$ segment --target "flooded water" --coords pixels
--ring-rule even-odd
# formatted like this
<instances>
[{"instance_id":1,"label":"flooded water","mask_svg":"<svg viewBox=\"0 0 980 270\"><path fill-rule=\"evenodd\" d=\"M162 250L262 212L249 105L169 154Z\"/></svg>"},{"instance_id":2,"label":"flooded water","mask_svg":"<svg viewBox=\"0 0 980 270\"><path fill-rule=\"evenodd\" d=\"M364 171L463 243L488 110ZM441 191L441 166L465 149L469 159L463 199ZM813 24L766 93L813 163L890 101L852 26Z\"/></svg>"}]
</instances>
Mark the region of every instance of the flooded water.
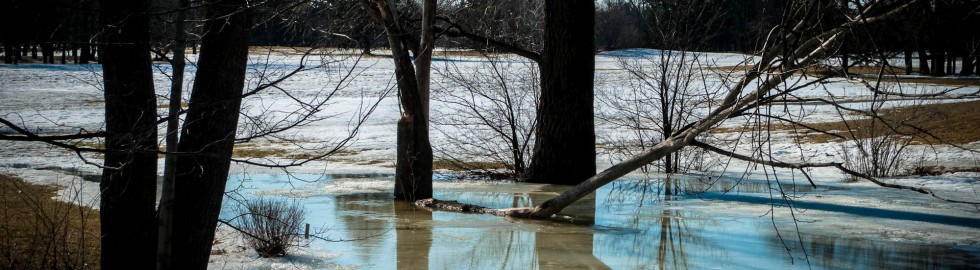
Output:
<instances>
[{"instance_id":1,"label":"flooded water","mask_svg":"<svg viewBox=\"0 0 980 270\"><path fill-rule=\"evenodd\" d=\"M231 209L237 200L251 196L272 196L294 198L304 206L308 214L307 222L322 231L321 235L341 242L313 241L308 248L330 256L326 258L295 258L295 262L320 268L365 269L759 269L965 269L980 267L976 245L964 247L925 244L866 233L850 235L846 226L808 226L821 222L802 219L797 224L791 218L771 218L758 212L740 213L741 209L777 209L788 205L777 200L771 204L768 194L776 189L790 195L814 192L810 186L780 185L757 181L707 181L692 179L674 179L668 191L660 180L618 180L570 207L563 214L588 220L589 225L513 219L486 215L421 210L403 202L394 202L390 191L391 177L384 175L345 175L323 176L242 175L231 178L226 209ZM440 180L435 183L435 197L491 207L522 207L540 203L561 191L563 187L535 184ZM839 205L842 218L856 217L912 219L980 231L980 219L926 214L899 213ZM798 208L838 208L817 204L794 206Z\"/></svg>"}]
</instances>

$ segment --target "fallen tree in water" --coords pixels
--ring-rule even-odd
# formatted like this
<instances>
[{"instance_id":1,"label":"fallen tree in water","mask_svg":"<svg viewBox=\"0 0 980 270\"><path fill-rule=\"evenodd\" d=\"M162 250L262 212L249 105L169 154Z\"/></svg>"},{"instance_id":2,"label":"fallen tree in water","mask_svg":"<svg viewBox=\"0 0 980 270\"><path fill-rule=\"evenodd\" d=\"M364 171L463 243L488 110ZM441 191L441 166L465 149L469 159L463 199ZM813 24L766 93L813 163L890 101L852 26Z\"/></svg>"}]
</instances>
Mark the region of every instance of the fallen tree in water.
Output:
<instances>
[{"instance_id":1,"label":"fallen tree in water","mask_svg":"<svg viewBox=\"0 0 980 270\"><path fill-rule=\"evenodd\" d=\"M765 46L754 64L738 81L722 84L727 91L722 102L703 118L684 127L658 144L603 171L562 193L534 207L496 209L456 202L427 199L415 201L416 206L449 211L478 213L520 218L551 219L568 206L605 185L633 171L689 146L699 147L728 157L768 166L800 170L808 178L805 168L824 167L834 167L849 175L865 179L883 187L905 189L931 195L946 201L977 204L973 202L955 201L941 198L928 189L883 183L866 174L845 168L840 162L812 163L792 163L740 154L714 146L707 142L698 140L698 137L728 119L736 117L750 116L786 122L806 127L797 121L760 113L757 109L776 104L782 105L792 102L802 102L795 98L794 92L822 81L826 77L806 82L788 79L804 72L810 67L822 63L836 53L845 37L861 27L894 18L915 6L918 1L896 4L873 2L854 14L845 14L847 22L827 30L820 28L820 13L832 10L830 6L822 6L819 1L802 1L788 12L784 21L795 23L775 27L771 30ZM866 112L844 107L833 100L817 100L840 110L860 112L870 117L880 119L875 112ZM869 85L868 89L875 94L889 94Z\"/></svg>"}]
</instances>

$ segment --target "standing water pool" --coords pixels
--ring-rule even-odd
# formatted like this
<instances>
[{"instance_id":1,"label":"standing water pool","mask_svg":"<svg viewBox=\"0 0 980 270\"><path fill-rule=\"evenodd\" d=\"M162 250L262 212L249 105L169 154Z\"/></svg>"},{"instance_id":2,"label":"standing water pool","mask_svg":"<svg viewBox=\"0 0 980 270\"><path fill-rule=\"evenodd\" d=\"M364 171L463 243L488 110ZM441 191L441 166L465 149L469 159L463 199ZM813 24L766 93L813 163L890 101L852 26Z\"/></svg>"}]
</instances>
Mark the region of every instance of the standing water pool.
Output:
<instances>
[{"instance_id":1,"label":"standing water pool","mask_svg":"<svg viewBox=\"0 0 980 270\"><path fill-rule=\"evenodd\" d=\"M980 235L980 217L963 211L921 211L904 205L929 204L931 197L896 191L854 187L844 184L816 187L748 180L720 179L706 181L693 177L676 177L666 189L663 181L626 179L615 181L562 212L585 222L573 223L515 219L486 215L423 210L393 199L391 175L368 174L362 175L235 175L229 181L222 218L234 224L235 210L241 200L260 195L291 199L303 206L315 234L332 241L310 240L294 255L279 259L260 259L253 255L245 264L220 264L221 256L213 257L212 268L272 268L278 266L321 269L962 269L980 268L980 249L975 241ZM562 191L566 187L521 183L443 179L434 182L436 198L499 208L522 207L538 204ZM862 201L872 194L890 206L876 208L878 201Z\"/></svg>"}]
</instances>

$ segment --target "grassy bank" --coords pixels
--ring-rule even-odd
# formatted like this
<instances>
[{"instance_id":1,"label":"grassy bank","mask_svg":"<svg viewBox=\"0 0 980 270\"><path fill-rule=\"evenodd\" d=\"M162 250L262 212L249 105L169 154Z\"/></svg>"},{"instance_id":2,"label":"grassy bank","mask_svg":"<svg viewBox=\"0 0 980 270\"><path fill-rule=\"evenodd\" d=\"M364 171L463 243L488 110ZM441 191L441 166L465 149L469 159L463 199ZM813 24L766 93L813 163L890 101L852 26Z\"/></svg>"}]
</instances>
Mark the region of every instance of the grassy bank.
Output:
<instances>
[{"instance_id":1,"label":"grassy bank","mask_svg":"<svg viewBox=\"0 0 980 270\"><path fill-rule=\"evenodd\" d=\"M57 193L57 187L30 184L20 179L5 175L0 175L0 228L0 269L98 269L100 244L99 219L98 211L85 207L52 199Z\"/></svg>"}]
</instances>

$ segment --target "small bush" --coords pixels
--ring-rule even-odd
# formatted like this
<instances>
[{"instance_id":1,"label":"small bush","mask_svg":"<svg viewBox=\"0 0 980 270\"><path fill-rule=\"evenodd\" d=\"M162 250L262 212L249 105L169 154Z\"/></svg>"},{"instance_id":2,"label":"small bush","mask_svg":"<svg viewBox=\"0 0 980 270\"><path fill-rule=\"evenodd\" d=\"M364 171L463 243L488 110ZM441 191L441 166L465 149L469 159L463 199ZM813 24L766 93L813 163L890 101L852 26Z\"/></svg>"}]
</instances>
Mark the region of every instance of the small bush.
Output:
<instances>
[{"instance_id":1,"label":"small bush","mask_svg":"<svg viewBox=\"0 0 980 270\"><path fill-rule=\"evenodd\" d=\"M282 199L273 199L261 197L247 200L244 204L244 209L239 209L240 218L237 224L242 231L246 233L246 243L262 257L274 257L285 256L289 248L294 246L293 242L299 237L300 227L305 218L305 211L302 206L295 202Z\"/></svg>"}]
</instances>

